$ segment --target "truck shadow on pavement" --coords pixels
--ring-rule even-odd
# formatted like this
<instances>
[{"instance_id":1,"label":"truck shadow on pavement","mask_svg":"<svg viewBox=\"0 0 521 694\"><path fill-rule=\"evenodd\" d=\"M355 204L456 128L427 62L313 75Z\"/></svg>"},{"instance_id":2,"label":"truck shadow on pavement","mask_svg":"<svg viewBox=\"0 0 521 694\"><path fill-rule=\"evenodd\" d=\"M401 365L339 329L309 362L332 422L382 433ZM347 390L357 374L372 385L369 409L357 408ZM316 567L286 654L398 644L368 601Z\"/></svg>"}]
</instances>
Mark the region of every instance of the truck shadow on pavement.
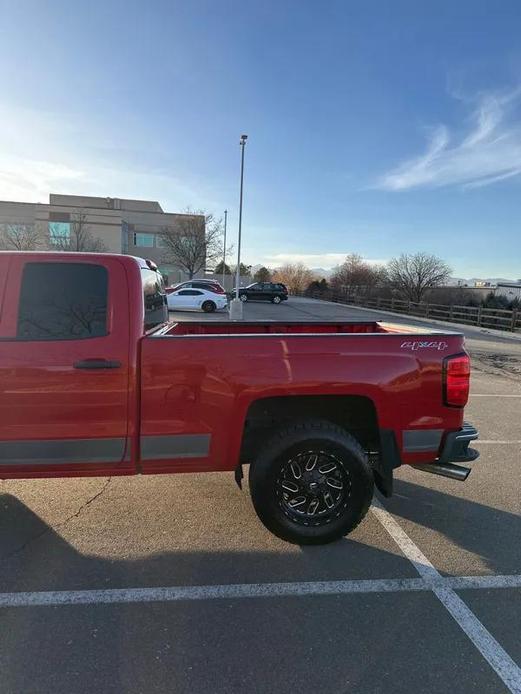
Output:
<instances>
[{"instance_id":1,"label":"truck shadow on pavement","mask_svg":"<svg viewBox=\"0 0 521 694\"><path fill-rule=\"evenodd\" d=\"M114 559L107 557L107 549L102 557L81 552L60 535L60 524L54 529L16 497L10 494L1 494L0 499L1 518L0 529L0 592L66 590L185 585L205 585L270 582L285 582L416 577L414 569L385 535L383 546L390 550L370 545L360 540L346 538L326 546L300 548L274 539L252 517L252 522L260 540L258 549L231 548L206 550L175 547L171 552L158 552L151 549L149 554L144 554L140 546L140 557L125 559L126 549L124 545L114 543ZM373 528L380 529L370 515L367 522L373 522ZM216 513L226 514L226 509L216 508ZM100 529L101 535L110 531Z\"/></svg>"},{"instance_id":2,"label":"truck shadow on pavement","mask_svg":"<svg viewBox=\"0 0 521 694\"><path fill-rule=\"evenodd\" d=\"M458 548L479 557L486 570L495 574L521 574L521 515L508 512L466 499L461 498L424 486L400 479L395 481L393 497L384 501L386 508L400 519L400 517L442 535ZM430 536L425 545L415 533L412 538L442 574L452 575L450 571L443 570L439 565L440 554L444 560L446 552L450 550L444 542L442 546L436 537ZM433 555L430 543L438 544L437 553Z\"/></svg>"},{"instance_id":3,"label":"truck shadow on pavement","mask_svg":"<svg viewBox=\"0 0 521 694\"><path fill-rule=\"evenodd\" d=\"M298 548L275 540L258 526L251 526L256 534L250 548L241 544L234 551L227 536L224 549L185 548L176 543L172 551L160 551L140 545L138 556L126 559L125 541L108 528L99 529L103 539L103 557L81 552L61 536L59 522L56 528L51 527L13 494L0 494L0 592L214 584L364 579L417 577L412 567L370 513L354 535L329 545ZM431 561L439 568L440 553L443 562L451 544L480 559L480 567L493 573L519 573L521 564L521 518L516 515L406 481L397 479L393 498L384 500L386 508L397 516L445 537L449 544L430 533L420 537L412 532L413 538ZM215 502L215 509L208 508L223 531L234 526L226 521L227 511ZM107 556L107 545L113 542L114 558ZM236 528L238 533L249 532L244 526Z\"/></svg>"}]
</instances>

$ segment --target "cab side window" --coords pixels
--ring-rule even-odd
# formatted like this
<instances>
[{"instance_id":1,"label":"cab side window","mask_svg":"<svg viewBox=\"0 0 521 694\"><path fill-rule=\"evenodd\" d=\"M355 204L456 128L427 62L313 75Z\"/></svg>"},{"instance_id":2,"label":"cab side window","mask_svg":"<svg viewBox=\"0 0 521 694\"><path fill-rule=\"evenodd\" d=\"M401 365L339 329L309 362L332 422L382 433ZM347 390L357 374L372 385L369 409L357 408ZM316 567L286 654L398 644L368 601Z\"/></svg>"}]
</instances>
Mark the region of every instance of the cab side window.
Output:
<instances>
[{"instance_id":1,"label":"cab side window","mask_svg":"<svg viewBox=\"0 0 521 694\"><path fill-rule=\"evenodd\" d=\"M25 340L77 340L105 336L107 331L108 277L107 269L100 265L84 263L50 263L29 263L25 265L22 278L17 329L17 338Z\"/></svg>"},{"instance_id":2,"label":"cab side window","mask_svg":"<svg viewBox=\"0 0 521 694\"><path fill-rule=\"evenodd\" d=\"M144 296L145 322L144 326L146 331L150 330L168 321L168 313L167 300L162 277L159 272L146 268L142 268L141 272Z\"/></svg>"}]
</instances>

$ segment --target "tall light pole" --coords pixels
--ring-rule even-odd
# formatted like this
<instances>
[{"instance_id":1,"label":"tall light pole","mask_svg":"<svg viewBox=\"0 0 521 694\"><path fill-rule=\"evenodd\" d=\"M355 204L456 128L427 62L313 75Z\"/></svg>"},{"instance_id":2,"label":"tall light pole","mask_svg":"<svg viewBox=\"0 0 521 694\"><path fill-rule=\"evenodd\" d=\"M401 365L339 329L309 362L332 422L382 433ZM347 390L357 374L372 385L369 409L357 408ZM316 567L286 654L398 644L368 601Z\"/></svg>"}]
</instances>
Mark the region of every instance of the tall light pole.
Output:
<instances>
[{"instance_id":1,"label":"tall light pole","mask_svg":"<svg viewBox=\"0 0 521 694\"><path fill-rule=\"evenodd\" d=\"M241 236L242 228L242 217L243 195L244 167L245 144L248 136L243 134L240 139L241 153L241 163L240 186L239 220L238 233L238 253L237 258L236 281L236 299L239 299L240 271Z\"/></svg>"},{"instance_id":2,"label":"tall light pole","mask_svg":"<svg viewBox=\"0 0 521 694\"><path fill-rule=\"evenodd\" d=\"M222 282L223 288L225 285L225 279L226 257L226 246L227 224L227 215L228 213L226 209L224 212L224 240L223 259L222 278Z\"/></svg>"},{"instance_id":3,"label":"tall light pole","mask_svg":"<svg viewBox=\"0 0 521 694\"><path fill-rule=\"evenodd\" d=\"M236 294L230 305L230 319L242 319L242 303L239 297L240 275L241 234L242 232L242 217L243 195L244 169L244 157L246 141L248 136L244 134L240 137L241 155L240 191L239 215L238 238L237 269L236 267Z\"/></svg>"}]
</instances>

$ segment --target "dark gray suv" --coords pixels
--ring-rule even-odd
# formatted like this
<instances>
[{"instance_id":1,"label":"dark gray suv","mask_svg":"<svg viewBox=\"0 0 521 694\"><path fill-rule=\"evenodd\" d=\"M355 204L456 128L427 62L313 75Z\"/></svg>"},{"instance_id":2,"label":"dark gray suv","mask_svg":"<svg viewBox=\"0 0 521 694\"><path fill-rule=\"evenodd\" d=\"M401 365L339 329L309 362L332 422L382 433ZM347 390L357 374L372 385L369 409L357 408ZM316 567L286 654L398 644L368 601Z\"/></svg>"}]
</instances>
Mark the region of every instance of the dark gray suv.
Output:
<instances>
[{"instance_id":1,"label":"dark gray suv","mask_svg":"<svg viewBox=\"0 0 521 694\"><path fill-rule=\"evenodd\" d=\"M288 291L286 286L281 283L265 282L258 282L239 289L239 297L243 302L248 301L270 301L273 303L278 304L288 299Z\"/></svg>"}]
</instances>

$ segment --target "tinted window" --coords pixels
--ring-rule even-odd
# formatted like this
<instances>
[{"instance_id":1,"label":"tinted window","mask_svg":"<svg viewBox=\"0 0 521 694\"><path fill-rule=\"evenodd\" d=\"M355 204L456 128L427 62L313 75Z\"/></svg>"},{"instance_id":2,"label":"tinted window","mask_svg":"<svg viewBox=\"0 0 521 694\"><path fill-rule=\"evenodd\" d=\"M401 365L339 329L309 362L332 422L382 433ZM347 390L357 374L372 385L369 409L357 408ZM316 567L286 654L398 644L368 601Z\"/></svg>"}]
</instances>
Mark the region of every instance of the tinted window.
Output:
<instances>
[{"instance_id":1,"label":"tinted window","mask_svg":"<svg viewBox=\"0 0 521 694\"><path fill-rule=\"evenodd\" d=\"M214 287L215 286L209 283L194 282L191 286L201 289L211 291Z\"/></svg>"},{"instance_id":2,"label":"tinted window","mask_svg":"<svg viewBox=\"0 0 521 694\"><path fill-rule=\"evenodd\" d=\"M141 271L144 296L145 318L145 330L149 330L159 325L168 321L168 310L165 290L163 280L161 274L153 270L142 268Z\"/></svg>"},{"instance_id":3,"label":"tinted window","mask_svg":"<svg viewBox=\"0 0 521 694\"><path fill-rule=\"evenodd\" d=\"M197 290L187 289L188 290L183 290L179 292L180 297L181 296L197 296L202 295L202 292Z\"/></svg>"},{"instance_id":4,"label":"tinted window","mask_svg":"<svg viewBox=\"0 0 521 694\"><path fill-rule=\"evenodd\" d=\"M107 271L103 266L83 263L28 263L24 269L20 296L17 335L19 338L31 340L54 340L83 339L107 335L106 322L108 286L108 278Z\"/></svg>"}]
</instances>

